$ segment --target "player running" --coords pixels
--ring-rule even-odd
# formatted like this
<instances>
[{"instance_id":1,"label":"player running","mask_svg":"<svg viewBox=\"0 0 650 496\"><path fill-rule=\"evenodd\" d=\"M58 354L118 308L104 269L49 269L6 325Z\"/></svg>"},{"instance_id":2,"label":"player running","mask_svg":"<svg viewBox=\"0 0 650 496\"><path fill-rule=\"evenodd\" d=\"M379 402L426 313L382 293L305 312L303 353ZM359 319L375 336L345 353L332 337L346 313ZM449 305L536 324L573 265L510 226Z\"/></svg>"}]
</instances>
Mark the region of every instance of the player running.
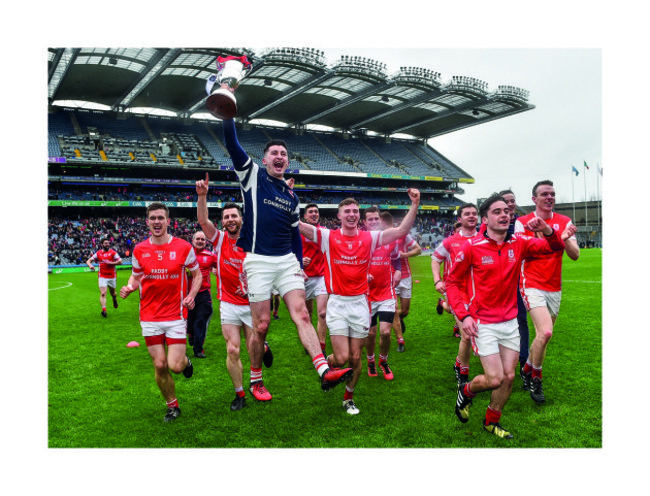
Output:
<instances>
[{"instance_id":1,"label":"player running","mask_svg":"<svg viewBox=\"0 0 650 496\"><path fill-rule=\"evenodd\" d=\"M211 288L211 271L217 267L218 260L215 254L206 248L207 244L206 236L203 231L197 231L193 236L192 243L203 278L201 287L196 296L194 308L188 311L187 327L188 331L188 344L193 347L194 356L198 358L205 358L204 345L213 311ZM192 279L190 275L189 285Z\"/></svg>"},{"instance_id":2,"label":"player running","mask_svg":"<svg viewBox=\"0 0 650 496\"><path fill-rule=\"evenodd\" d=\"M564 245L559 233L539 218L531 219L526 226L529 231L543 233L543 239L508 233L509 221L509 210L503 198L495 193L481 205L480 214L486 226L477 236L465 242L457 254L446 283L447 295L454 312L461 323L463 331L470 336L473 345L480 358L484 372L458 387L455 412L461 422L466 423L469 417L469 408L473 397L481 391L492 391L483 426L485 430L501 438L512 439L513 435L500 425L501 414L511 392L515 366L519 355L519 335L518 331L516 293L521 262L524 258L554 251L563 251Z\"/></svg>"},{"instance_id":3,"label":"player running","mask_svg":"<svg viewBox=\"0 0 650 496\"><path fill-rule=\"evenodd\" d=\"M397 352L403 352L406 350L403 335L406 331L405 318L409 315L412 295L413 282L409 258L418 256L422 253L422 249L409 233L398 240L398 249L401 262L401 279L395 289L396 299L399 309L396 313L393 323L393 327L397 340Z\"/></svg>"},{"instance_id":4,"label":"player running","mask_svg":"<svg viewBox=\"0 0 650 496\"><path fill-rule=\"evenodd\" d=\"M542 382L542 368L548 344L553 334L553 328L559 312L561 297L561 280L563 252L555 252L551 254L539 255L526 260L522 263L519 290L535 327L535 337L530 347L530 353L521 374L524 384L524 389L529 389L532 399L539 404L545 401ZM518 219L514 231L532 235L526 224L531 219L540 218L560 233L565 244L567 256L574 261L580 257L580 249L575 236L576 228L569 217L553 212L555 201L555 191L551 180L543 180L534 185L532 192L535 210L529 214Z\"/></svg>"},{"instance_id":5,"label":"player running","mask_svg":"<svg viewBox=\"0 0 650 496\"><path fill-rule=\"evenodd\" d=\"M351 368L336 370L329 367L320 347L318 338L305 304L305 290L302 268L302 247L299 229L299 201L285 180L284 175L289 163L288 149L282 140L274 140L267 143L263 152L263 168L255 163L241 147L237 139L234 119L223 120L225 143L233 163L241 188L244 205L244 218L240 237L237 243L247 254L244 264L248 285L248 293L253 321L250 351L251 368L261 369L263 352L270 321L270 297L273 286L278 290L296 327L303 346L308 352L321 379L321 388L326 391L347 380L352 374ZM272 398L261 380L252 382L251 388L255 398L264 402Z\"/></svg>"},{"instance_id":6,"label":"player running","mask_svg":"<svg viewBox=\"0 0 650 496\"><path fill-rule=\"evenodd\" d=\"M111 295L113 302L113 307L118 308L116 288L116 265L122 265L122 260L118 253L110 247L110 241L108 237L104 237L101 242L101 249L94 253L86 262L91 271L95 271L95 267L91 264L96 261L99 265L98 282L100 293L100 304L102 308L101 313L102 317L107 317L106 306L106 301L107 287Z\"/></svg>"},{"instance_id":7,"label":"player running","mask_svg":"<svg viewBox=\"0 0 650 496\"><path fill-rule=\"evenodd\" d=\"M322 352L326 357L326 342L327 334L326 315L328 296L324 281L325 267L324 255L316 243L308 239L301 235L303 251L303 261L304 271L308 278L305 282L305 290L306 306L311 318L313 314L314 300L316 304L317 318L317 325L316 329ZM303 218L306 223L314 226L318 229L322 228L319 223L320 217L318 206L313 202L305 206Z\"/></svg>"},{"instance_id":8,"label":"player running","mask_svg":"<svg viewBox=\"0 0 650 496\"><path fill-rule=\"evenodd\" d=\"M380 329L380 354L379 367L386 380L393 380L394 375L387 362L391 341L391 328L395 315L396 306L395 289L401 278L401 262L396 240L392 242L379 246L372 252L368 275L369 286L368 297L371 307L370 316L371 320L369 333L366 343L366 349L368 368L368 376L373 377L378 376L375 357L377 325ZM368 231L382 231L393 226L392 215L387 212L380 213L379 207L369 207L364 212L364 222Z\"/></svg>"},{"instance_id":9,"label":"player running","mask_svg":"<svg viewBox=\"0 0 650 496\"><path fill-rule=\"evenodd\" d=\"M164 204L155 202L146 207L146 222L151 234L150 238L138 244L133 250L132 263L132 272L127 285L120 288L120 296L124 299L139 288L140 300L140 322L144 338L155 369L155 379L168 408L164 422L174 421L181 413L175 391L175 384L170 372L181 373L188 379L193 375L193 366L186 352L186 327L187 309L194 308L194 300L201 286L202 276L192 244L168 234L168 228L170 221L168 208ZM187 269L191 272L193 279L192 285L188 293Z\"/></svg>"},{"instance_id":10,"label":"player running","mask_svg":"<svg viewBox=\"0 0 650 496\"><path fill-rule=\"evenodd\" d=\"M446 298L446 281L453 265L457 253L462 245L469 239L474 238L477 234L476 228L478 221L478 209L474 204L466 203L461 206L458 211L458 218L461 225L458 232L446 238L439 244L431 255L431 265L435 289L440 293L442 298ZM452 314L461 338L454 368L457 384L467 382L468 378L471 354L472 349L469 335L462 331L462 324L451 310L448 305L445 305ZM444 263L444 270L441 278L441 267Z\"/></svg>"},{"instance_id":11,"label":"player running","mask_svg":"<svg viewBox=\"0 0 650 496\"><path fill-rule=\"evenodd\" d=\"M415 219L421 194L415 189L409 189L408 193L411 200L411 206L401 225L397 228L391 228L384 231L359 231L358 226L360 217L358 202L350 197L339 204L337 216L342 225L338 230L318 229L311 225L301 222L299 226L301 235L318 243L325 256L326 262L325 281L329 296L326 319L333 351L327 361L333 366L341 366L348 362L355 372L346 385L343 401L343 407L348 414L355 415L360 412L353 399L354 390L361 374L361 353L369 332L370 318L368 299L368 271L372 254L377 247L388 244L407 234Z\"/></svg>"}]
</instances>

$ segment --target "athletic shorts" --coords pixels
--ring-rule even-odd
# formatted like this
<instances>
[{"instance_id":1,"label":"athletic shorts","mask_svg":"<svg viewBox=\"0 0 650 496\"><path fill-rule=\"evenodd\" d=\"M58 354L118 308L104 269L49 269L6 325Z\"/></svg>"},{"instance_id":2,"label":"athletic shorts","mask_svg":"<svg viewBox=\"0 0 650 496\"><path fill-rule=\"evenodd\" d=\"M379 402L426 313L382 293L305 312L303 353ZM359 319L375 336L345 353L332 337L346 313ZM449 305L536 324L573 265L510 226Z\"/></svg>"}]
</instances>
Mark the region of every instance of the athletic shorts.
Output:
<instances>
[{"instance_id":1,"label":"athletic shorts","mask_svg":"<svg viewBox=\"0 0 650 496\"><path fill-rule=\"evenodd\" d=\"M370 317L370 309L366 295L350 296L341 296L332 294L329 296L326 314L326 322L330 336L336 335L362 339L367 337L369 333Z\"/></svg>"},{"instance_id":2,"label":"athletic shorts","mask_svg":"<svg viewBox=\"0 0 650 496\"><path fill-rule=\"evenodd\" d=\"M112 278L110 279L108 278L98 277L98 284L100 288L110 287L112 288L116 288L116 278Z\"/></svg>"},{"instance_id":3,"label":"athletic shorts","mask_svg":"<svg viewBox=\"0 0 650 496\"><path fill-rule=\"evenodd\" d=\"M237 305L221 301L220 307L221 325L233 325L240 326L245 325L251 328L253 327L251 310L249 305Z\"/></svg>"},{"instance_id":4,"label":"athletic shorts","mask_svg":"<svg viewBox=\"0 0 650 496\"><path fill-rule=\"evenodd\" d=\"M186 320L180 319L181 320L158 322L147 322L141 321L142 335L145 339L147 346L155 344L162 344L166 342L168 344L185 344L186 340Z\"/></svg>"},{"instance_id":5,"label":"athletic shorts","mask_svg":"<svg viewBox=\"0 0 650 496\"><path fill-rule=\"evenodd\" d=\"M273 289L277 290L282 297L288 292L296 289L305 290L304 281L301 268L293 252L283 256L270 256L248 253L243 263L247 278L248 286L248 296L250 302L260 302L269 300Z\"/></svg>"},{"instance_id":6,"label":"athletic shorts","mask_svg":"<svg viewBox=\"0 0 650 496\"><path fill-rule=\"evenodd\" d=\"M327 293L324 276L315 276L313 277L309 277L305 284L305 291L306 295L305 299L308 300L315 299L316 297Z\"/></svg>"},{"instance_id":7,"label":"athletic shorts","mask_svg":"<svg viewBox=\"0 0 650 496\"><path fill-rule=\"evenodd\" d=\"M371 308L371 316L375 315L379 312L390 312L394 313L396 309L396 303L395 299L386 300L375 302L370 302Z\"/></svg>"},{"instance_id":8,"label":"athletic shorts","mask_svg":"<svg viewBox=\"0 0 650 496\"><path fill-rule=\"evenodd\" d=\"M515 351L520 352L520 339L518 323L516 318L506 322L490 324L482 324L477 321L478 331L478 336L472 339L472 345L476 353L482 357L499 353L499 345Z\"/></svg>"},{"instance_id":9,"label":"athletic shorts","mask_svg":"<svg viewBox=\"0 0 650 496\"><path fill-rule=\"evenodd\" d=\"M548 309L551 316L556 319L559 313L561 298L561 291L551 292L541 290L534 288L527 288L524 290L520 290L521 296L527 311L529 311L533 308L542 307L546 306Z\"/></svg>"},{"instance_id":10,"label":"athletic shorts","mask_svg":"<svg viewBox=\"0 0 650 496\"><path fill-rule=\"evenodd\" d=\"M407 276L409 277L402 278L399 283L395 290L396 295L398 295L402 298L412 298L412 276Z\"/></svg>"}]
</instances>

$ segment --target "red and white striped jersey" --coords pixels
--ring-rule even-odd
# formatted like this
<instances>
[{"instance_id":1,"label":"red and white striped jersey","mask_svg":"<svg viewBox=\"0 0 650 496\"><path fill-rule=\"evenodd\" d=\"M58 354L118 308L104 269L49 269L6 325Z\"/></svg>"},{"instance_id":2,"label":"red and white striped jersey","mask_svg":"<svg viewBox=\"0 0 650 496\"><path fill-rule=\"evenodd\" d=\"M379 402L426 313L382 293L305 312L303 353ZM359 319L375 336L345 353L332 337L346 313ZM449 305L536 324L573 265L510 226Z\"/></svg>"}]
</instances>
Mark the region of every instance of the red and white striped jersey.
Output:
<instances>
[{"instance_id":1,"label":"red and white striped jersey","mask_svg":"<svg viewBox=\"0 0 650 496\"><path fill-rule=\"evenodd\" d=\"M216 255L212 252L206 249L199 252L195 252L202 276L202 283L199 292L206 291L210 291L211 287L211 272L212 268L217 266L218 261ZM191 287L192 281L191 273L188 277L188 287Z\"/></svg>"},{"instance_id":2,"label":"red and white striped jersey","mask_svg":"<svg viewBox=\"0 0 650 496\"><path fill-rule=\"evenodd\" d=\"M222 231L216 231L215 236L209 241L213 244L218 262L217 269L216 287L218 292L217 297L220 301L230 303L236 305L249 305L249 300L241 294L236 293L238 289L242 289L240 276L243 269L243 262L246 256L246 252L236 244L237 240L230 238L227 234Z\"/></svg>"},{"instance_id":3,"label":"red and white striped jersey","mask_svg":"<svg viewBox=\"0 0 650 496\"><path fill-rule=\"evenodd\" d=\"M392 276L393 270L391 260L399 259L399 254L397 242L393 241L387 245L379 246L372 252L369 273L373 278L369 283L369 301L376 302L389 300L395 298L395 294L392 282Z\"/></svg>"},{"instance_id":4,"label":"red and white striped jersey","mask_svg":"<svg viewBox=\"0 0 650 496\"><path fill-rule=\"evenodd\" d=\"M310 240L301 235L303 252L303 261L306 256L312 259L310 263L304 270L305 274L309 277L323 276L325 273L325 261L323 253L316 242ZM318 225L317 224L316 229L322 229L322 226Z\"/></svg>"}]
</instances>

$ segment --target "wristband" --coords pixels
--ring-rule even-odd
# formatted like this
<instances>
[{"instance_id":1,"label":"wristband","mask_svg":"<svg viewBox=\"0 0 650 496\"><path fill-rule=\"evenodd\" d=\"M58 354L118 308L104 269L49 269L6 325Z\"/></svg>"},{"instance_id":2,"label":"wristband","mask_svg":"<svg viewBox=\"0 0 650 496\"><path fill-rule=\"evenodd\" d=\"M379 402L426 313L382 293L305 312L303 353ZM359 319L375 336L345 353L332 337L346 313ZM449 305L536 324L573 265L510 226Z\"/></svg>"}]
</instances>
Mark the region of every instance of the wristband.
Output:
<instances>
[{"instance_id":1,"label":"wristband","mask_svg":"<svg viewBox=\"0 0 650 496\"><path fill-rule=\"evenodd\" d=\"M127 284L126 288L127 286L127 290L128 289L131 291L135 291L135 289L133 288L131 284Z\"/></svg>"},{"instance_id":2,"label":"wristband","mask_svg":"<svg viewBox=\"0 0 650 496\"><path fill-rule=\"evenodd\" d=\"M551 226L552 231L551 234L547 235L543 233L543 234L545 237L549 237L553 235L555 231Z\"/></svg>"},{"instance_id":3,"label":"wristband","mask_svg":"<svg viewBox=\"0 0 650 496\"><path fill-rule=\"evenodd\" d=\"M443 282L442 280L438 280L438 281L434 283L434 287L437 286L438 283Z\"/></svg>"}]
</instances>

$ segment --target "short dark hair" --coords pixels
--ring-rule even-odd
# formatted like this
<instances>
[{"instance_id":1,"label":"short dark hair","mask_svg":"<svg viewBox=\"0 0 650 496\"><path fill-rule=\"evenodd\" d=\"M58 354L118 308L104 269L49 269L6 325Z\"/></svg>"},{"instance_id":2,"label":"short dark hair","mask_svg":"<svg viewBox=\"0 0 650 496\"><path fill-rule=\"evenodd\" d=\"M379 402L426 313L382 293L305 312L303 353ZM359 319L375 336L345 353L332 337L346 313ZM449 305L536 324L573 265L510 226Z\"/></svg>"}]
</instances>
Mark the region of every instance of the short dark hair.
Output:
<instances>
[{"instance_id":1,"label":"short dark hair","mask_svg":"<svg viewBox=\"0 0 650 496\"><path fill-rule=\"evenodd\" d=\"M365 219L368 213L380 213L380 209L376 206L371 206L364 210L363 217Z\"/></svg>"},{"instance_id":2,"label":"short dark hair","mask_svg":"<svg viewBox=\"0 0 650 496\"><path fill-rule=\"evenodd\" d=\"M223 220L223 214L226 209L232 209L234 208L238 210L240 217L244 216L243 215L241 207L237 204L236 203L228 202L223 207L221 213L221 217Z\"/></svg>"},{"instance_id":3,"label":"short dark hair","mask_svg":"<svg viewBox=\"0 0 650 496\"><path fill-rule=\"evenodd\" d=\"M535 197L537 196L536 193L538 186L543 185L553 186L553 182L550 180L540 180L542 181L538 181L534 186L532 190L532 196Z\"/></svg>"},{"instance_id":4,"label":"short dark hair","mask_svg":"<svg viewBox=\"0 0 650 496\"><path fill-rule=\"evenodd\" d=\"M319 210L318 205L314 203L308 203L304 208L304 212L306 213L308 209L313 208L315 207L318 211Z\"/></svg>"},{"instance_id":5,"label":"short dark hair","mask_svg":"<svg viewBox=\"0 0 650 496\"><path fill-rule=\"evenodd\" d=\"M502 196L508 194L513 194L511 195L516 196L513 191L509 189L507 189L500 191L498 194Z\"/></svg>"},{"instance_id":6,"label":"short dark hair","mask_svg":"<svg viewBox=\"0 0 650 496\"><path fill-rule=\"evenodd\" d=\"M481 205L479 213L481 218L486 217L489 210L492 204L498 201L501 201L505 203L505 199L501 195L497 193L493 193L492 195L485 200Z\"/></svg>"},{"instance_id":7,"label":"short dark hair","mask_svg":"<svg viewBox=\"0 0 650 496\"><path fill-rule=\"evenodd\" d=\"M287 152L288 154L288 148L285 141L277 139L275 139L267 142L265 146L263 151L263 155L265 155L268 150L271 146L283 146Z\"/></svg>"},{"instance_id":8,"label":"short dark hair","mask_svg":"<svg viewBox=\"0 0 650 496\"><path fill-rule=\"evenodd\" d=\"M391 227L393 226L393 215L386 211L383 212L381 212L380 217L383 222Z\"/></svg>"},{"instance_id":9,"label":"short dark hair","mask_svg":"<svg viewBox=\"0 0 650 496\"><path fill-rule=\"evenodd\" d=\"M164 204L159 202L153 202L147 206L146 213L146 217L148 218L150 212L154 210L158 210L160 209L164 210L167 218L169 218L169 211L168 207Z\"/></svg>"},{"instance_id":10,"label":"short dark hair","mask_svg":"<svg viewBox=\"0 0 650 496\"><path fill-rule=\"evenodd\" d=\"M475 204L471 203L465 203L461 205L457 211L457 217L460 218L464 209L469 208L474 208L478 213L478 208Z\"/></svg>"}]
</instances>

